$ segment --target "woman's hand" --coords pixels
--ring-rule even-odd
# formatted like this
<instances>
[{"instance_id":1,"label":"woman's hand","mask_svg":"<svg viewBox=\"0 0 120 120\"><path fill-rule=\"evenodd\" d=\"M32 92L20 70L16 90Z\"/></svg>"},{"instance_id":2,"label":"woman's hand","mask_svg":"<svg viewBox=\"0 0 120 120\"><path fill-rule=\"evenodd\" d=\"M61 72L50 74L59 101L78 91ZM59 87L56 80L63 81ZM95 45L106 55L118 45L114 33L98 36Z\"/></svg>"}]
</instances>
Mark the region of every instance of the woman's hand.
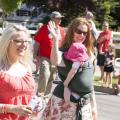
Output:
<instances>
[{"instance_id":1,"label":"woman's hand","mask_svg":"<svg viewBox=\"0 0 120 120\"><path fill-rule=\"evenodd\" d=\"M53 40L60 40L61 36L59 28L57 27L53 21L50 21L48 24L48 29Z\"/></svg>"},{"instance_id":2,"label":"woman's hand","mask_svg":"<svg viewBox=\"0 0 120 120\"><path fill-rule=\"evenodd\" d=\"M92 108L92 112L93 120L97 120L97 110L93 109Z\"/></svg>"},{"instance_id":3,"label":"woman's hand","mask_svg":"<svg viewBox=\"0 0 120 120\"><path fill-rule=\"evenodd\" d=\"M17 114L21 116L28 116L32 114L33 113L31 109L28 105L18 105L14 107L12 107L11 112L15 114Z\"/></svg>"},{"instance_id":4,"label":"woman's hand","mask_svg":"<svg viewBox=\"0 0 120 120\"><path fill-rule=\"evenodd\" d=\"M90 99L91 107L92 114L93 120L97 120L97 108L95 96L94 90L93 93Z\"/></svg>"},{"instance_id":5,"label":"woman's hand","mask_svg":"<svg viewBox=\"0 0 120 120\"><path fill-rule=\"evenodd\" d=\"M65 103L69 103L70 102L70 98L71 92L68 87L64 87L64 97Z\"/></svg>"}]
</instances>

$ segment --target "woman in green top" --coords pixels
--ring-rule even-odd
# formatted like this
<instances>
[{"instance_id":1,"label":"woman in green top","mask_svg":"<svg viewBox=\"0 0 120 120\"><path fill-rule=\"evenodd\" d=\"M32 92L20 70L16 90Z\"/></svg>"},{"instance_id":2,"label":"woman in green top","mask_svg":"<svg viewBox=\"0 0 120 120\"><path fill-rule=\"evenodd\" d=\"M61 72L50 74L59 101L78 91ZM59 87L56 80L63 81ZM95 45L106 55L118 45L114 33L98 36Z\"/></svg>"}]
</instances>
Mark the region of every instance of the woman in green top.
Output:
<instances>
[{"instance_id":1,"label":"woman in green top","mask_svg":"<svg viewBox=\"0 0 120 120\"><path fill-rule=\"evenodd\" d=\"M58 66L58 74L56 78L58 84L57 85L53 92L53 94L49 101L47 106L44 112L43 113L43 119L45 120L49 118L50 120L54 119L55 120L62 120L60 119L69 120L86 120L84 119L91 120L96 120L97 113L96 111L96 107L95 96L93 87L92 83L93 75L93 71L91 59L92 55L92 50L91 35L89 25L85 18L83 18L79 17L74 19L69 26L67 31L66 34L65 39L61 48L59 52L58 45L58 41L56 32L58 32L53 29L55 27L53 22L49 25L49 29L53 38L53 43L51 54L51 63ZM66 59L64 54L65 54L73 43L81 43L86 47L86 51L89 58L89 60L84 61L81 68L81 66L78 61L74 61ZM70 96L70 101L68 96L68 99L67 99L66 95ZM81 113L83 114L78 114Z\"/></svg>"}]
</instances>

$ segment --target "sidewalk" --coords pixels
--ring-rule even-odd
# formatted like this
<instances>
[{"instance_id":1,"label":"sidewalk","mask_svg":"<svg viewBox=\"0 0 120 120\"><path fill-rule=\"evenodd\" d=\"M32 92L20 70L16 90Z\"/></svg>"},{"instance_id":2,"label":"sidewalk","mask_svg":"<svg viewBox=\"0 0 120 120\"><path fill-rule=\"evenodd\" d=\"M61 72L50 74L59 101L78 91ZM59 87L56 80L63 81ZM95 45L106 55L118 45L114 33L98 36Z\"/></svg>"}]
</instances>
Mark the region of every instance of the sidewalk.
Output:
<instances>
[{"instance_id":1,"label":"sidewalk","mask_svg":"<svg viewBox=\"0 0 120 120\"><path fill-rule=\"evenodd\" d=\"M94 85L94 87L95 91L107 93L112 95L116 95L117 91L117 89L115 88L108 88L98 85ZM93 75L97 76L100 76L100 71L99 66L96 65L95 70L95 74ZM118 75L119 73L119 69L115 68L115 75Z\"/></svg>"}]
</instances>

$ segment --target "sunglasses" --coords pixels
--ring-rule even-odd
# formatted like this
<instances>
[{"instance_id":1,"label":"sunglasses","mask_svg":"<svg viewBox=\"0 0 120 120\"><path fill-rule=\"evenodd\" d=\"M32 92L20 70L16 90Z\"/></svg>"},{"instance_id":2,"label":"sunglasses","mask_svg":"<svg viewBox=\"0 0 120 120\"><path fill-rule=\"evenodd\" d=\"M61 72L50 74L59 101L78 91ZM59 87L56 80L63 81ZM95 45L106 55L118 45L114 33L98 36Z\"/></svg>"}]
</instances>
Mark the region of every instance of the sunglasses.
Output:
<instances>
[{"instance_id":1,"label":"sunglasses","mask_svg":"<svg viewBox=\"0 0 120 120\"><path fill-rule=\"evenodd\" d=\"M25 40L27 41L17 40L13 40L17 45L21 45L25 43L26 44L31 44L31 41Z\"/></svg>"},{"instance_id":2,"label":"sunglasses","mask_svg":"<svg viewBox=\"0 0 120 120\"><path fill-rule=\"evenodd\" d=\"M85 37L87 34L87 32L85 31L79 30L81 29L77 29L76 28L75 33L79 34L83 34Z\"/></svg>"}]
</instances>

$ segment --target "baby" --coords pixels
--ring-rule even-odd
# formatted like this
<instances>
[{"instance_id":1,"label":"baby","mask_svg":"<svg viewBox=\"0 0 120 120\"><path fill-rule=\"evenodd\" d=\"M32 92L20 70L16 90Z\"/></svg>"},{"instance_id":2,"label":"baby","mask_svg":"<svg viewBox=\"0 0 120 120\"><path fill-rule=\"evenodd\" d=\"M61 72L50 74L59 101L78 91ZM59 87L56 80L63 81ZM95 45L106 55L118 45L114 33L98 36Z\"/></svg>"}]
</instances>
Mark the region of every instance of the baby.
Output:
<instances>
[{"instance_id":1,"label":"baby","mask_svg":"<svg viewBox=\"0 0 120 120\"><path fill-rule=\"evenodd\" d=\"M81 71L82 71L82 67L84 63L84 62L88 61L89 57L88 56L86 47L81 43L76 42L72 44L68 50L68 51L64 53L64 57L69 60L73 62L72 67L67 76L66 80L64 82L64 96L65 102L69 102L70 100L70 96L72 93L72 97L73 96L77 99L79 99L79 95L78 95L75 93L74 93L71 91L70 90L68 87L68 83L69 84L71 80L74 76L79 68L81 67Z\"/></svg>"}]
</instances>

